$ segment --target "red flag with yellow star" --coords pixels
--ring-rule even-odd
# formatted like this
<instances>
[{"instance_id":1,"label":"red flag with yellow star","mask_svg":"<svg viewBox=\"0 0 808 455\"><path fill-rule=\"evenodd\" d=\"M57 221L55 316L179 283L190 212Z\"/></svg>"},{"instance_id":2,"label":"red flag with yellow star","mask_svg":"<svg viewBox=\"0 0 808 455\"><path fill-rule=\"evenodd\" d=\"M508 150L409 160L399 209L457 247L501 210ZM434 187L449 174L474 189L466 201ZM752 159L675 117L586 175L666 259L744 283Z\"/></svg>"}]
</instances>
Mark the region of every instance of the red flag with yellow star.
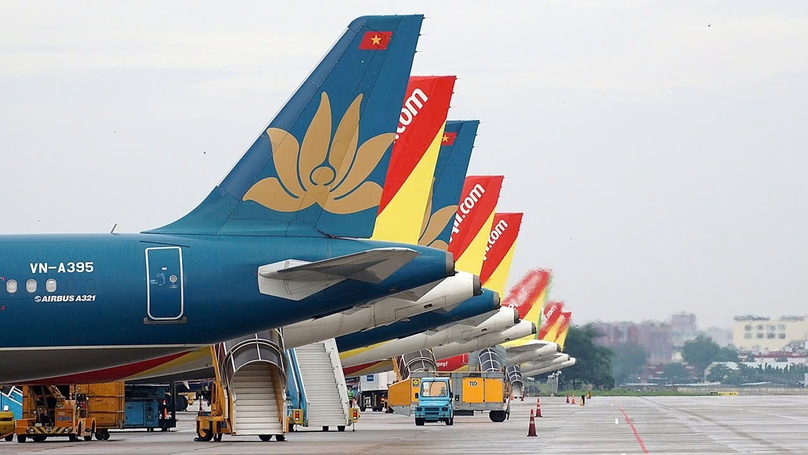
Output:
<instances>
[{"instance_id":1,"label":"red flag with yellow star","mask_svg":"<svg viewBox=\"0 0 808 455\"><path fill-rule=\"evenodd\" d=\"M385 50L390 42L392 36L392 32L388 31L383 32L369 31L364 34L358 49L363 50Z\"/></svg>"},{"instance_id":2,"label":"red flag with yellow star","mask_svg":"<svg viewBox=\"0 0 808 455\"><path fill-rule=\"evenodd\" d=\"M450 146L452 146L456 138L458 133L456 132L444 132L442 139L441 145Z\"/></svg>"}]
</instances>

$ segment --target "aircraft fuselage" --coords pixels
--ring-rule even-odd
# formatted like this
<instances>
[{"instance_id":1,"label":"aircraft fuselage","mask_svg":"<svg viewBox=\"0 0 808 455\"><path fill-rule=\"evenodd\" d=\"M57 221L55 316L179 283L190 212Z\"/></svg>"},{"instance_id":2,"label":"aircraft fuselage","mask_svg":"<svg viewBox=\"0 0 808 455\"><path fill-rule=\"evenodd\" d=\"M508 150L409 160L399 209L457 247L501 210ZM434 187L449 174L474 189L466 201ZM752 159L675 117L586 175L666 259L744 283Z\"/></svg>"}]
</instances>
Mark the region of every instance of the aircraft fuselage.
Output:
<instances>
[{"instance_id":1,"label":"aircraft fuselage","mask_svg":"<svg viewBox=\"0 0 808 455\"><path fill-rule=\"evenodd\" d=\"M345 280L298 302L260 293L258 285L258 267L292 258L311 262L390 245L351 239L241 236L177 236L156 234L96 235L54 235L0 236L0 383L18 382L34 378L51 377L152 358L328 314L447 276L446 256L437 250L408 246L422 253L415 259L379 284Z\"/></svg>"}]
</instances>

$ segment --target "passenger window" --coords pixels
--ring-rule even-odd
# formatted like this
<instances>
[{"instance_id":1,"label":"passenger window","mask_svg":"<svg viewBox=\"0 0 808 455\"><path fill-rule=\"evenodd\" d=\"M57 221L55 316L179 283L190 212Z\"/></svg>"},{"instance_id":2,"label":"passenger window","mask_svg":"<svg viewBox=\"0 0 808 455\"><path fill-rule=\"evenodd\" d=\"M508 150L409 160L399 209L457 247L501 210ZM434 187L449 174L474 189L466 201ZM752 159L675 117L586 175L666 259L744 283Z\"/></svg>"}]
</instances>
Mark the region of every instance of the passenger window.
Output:
<instances>
[{"instance_id":1,"label":"passenger window","mask_svg":"<svg viewBox=\"0 0 808 455\"><path fill-rule=\"evenodd\" d=\"M75 292L76 288L76 284L75 280L71 279L68 279L66 284L66 288L67 292L71 292L69 293Z\"/></svg>"},{"instance_id":2,"label":"passenger window","mask_svg":"<svg viewBox=\"0 0 808 455\"><path fill-rule=\"evenodd\" d=\"M7 281L6 285L6 289L8 293L13 294L17 292L17 284L16 280L11 280Z\"/></svg>"},{"instance_id":3,"label":"passenger window","mask_svg":"<svg viewBox=\"0 0 808 455\"><path fill-rule=\"evenodd\" d=\"M48 279L46 282L46 291L50 293L55 292L57 288L57 284L55 279Z\"/></svg>"},{"instance_id":4,"label":"passenger window","mask_svg":"<svg viewBox=\"0 0 808 455\"><path fill-rule=\"evenodd\" d=\"M26 288L27 292L31 293L35 293L37 290L37 281L33 279L29 279L26 283Z\"/></svg>"}]
</instances>

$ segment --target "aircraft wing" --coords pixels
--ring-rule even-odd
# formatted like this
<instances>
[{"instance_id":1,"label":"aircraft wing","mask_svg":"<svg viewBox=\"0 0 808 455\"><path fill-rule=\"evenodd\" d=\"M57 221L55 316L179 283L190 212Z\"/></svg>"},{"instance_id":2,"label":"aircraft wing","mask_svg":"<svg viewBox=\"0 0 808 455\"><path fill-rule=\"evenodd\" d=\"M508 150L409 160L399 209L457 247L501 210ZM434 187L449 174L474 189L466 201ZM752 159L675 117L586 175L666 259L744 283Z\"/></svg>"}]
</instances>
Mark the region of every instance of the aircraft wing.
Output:
<instances>
[{"instance_id":1,"label":"aircraft wing","mask_svg":"<svg viewBox=\"0 0 808 455\"><path fill-rule=\"evenodd\" d=\"M506 346L507 353L509 358L517 355L529 353L537 350L545 346L552 345L553 343L540 340L530 340L532 341L523 344L510 346Z\"/></svg>"},{"instance_id":2,"label":"aircraft wing","mask_svg":"<svg viewBox=\"0 0 808 455\"><path fill-rule=\"evenodd\" d=\"M408 248L379 248L314 262L290 259L258 267L259 290L263 294L286 298L292 300L300 300L321 291L346 279L378 284L418 256L418 252Z\"/></svg>"}]
</instances>

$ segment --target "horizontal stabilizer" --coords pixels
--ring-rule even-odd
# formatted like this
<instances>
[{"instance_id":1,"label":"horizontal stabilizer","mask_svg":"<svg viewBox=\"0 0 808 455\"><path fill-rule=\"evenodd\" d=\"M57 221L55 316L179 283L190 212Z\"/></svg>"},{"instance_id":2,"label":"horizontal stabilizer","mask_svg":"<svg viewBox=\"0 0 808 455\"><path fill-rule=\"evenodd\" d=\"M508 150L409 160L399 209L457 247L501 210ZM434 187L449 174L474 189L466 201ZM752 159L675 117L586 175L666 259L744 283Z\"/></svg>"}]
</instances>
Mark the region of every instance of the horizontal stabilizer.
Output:
<instances>
[{"instance_id":1,"label":"horizontal stabilizer","mask_svg":"<svg viewBox=\"0 0 808 455\"><path fill-rule=\"evenodd\" d=\"M418 256L419 252L406 248L379 248L314 262L289 259L259 267L258 272L259 290L263 294L286 298L292 300L300 300L321 291L346 279L376 284L381 282Z\"/></svg>"}]
</instances>

